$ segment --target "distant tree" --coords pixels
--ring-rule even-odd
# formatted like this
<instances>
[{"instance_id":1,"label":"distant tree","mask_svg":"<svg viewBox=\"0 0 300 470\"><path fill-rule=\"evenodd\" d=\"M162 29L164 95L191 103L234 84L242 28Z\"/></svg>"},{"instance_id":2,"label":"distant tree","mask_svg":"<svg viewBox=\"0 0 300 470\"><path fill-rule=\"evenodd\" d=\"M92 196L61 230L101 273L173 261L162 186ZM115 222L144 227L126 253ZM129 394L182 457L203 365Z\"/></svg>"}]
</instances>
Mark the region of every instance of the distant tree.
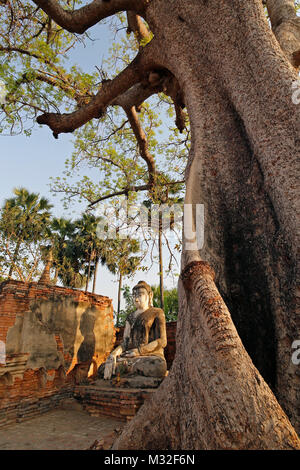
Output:
<instances>
[{"instance_id":1,"label":"distant tree","mask_svg":"<svg viewBox=\"0 0 300 470\"><path fill-rule=\"evenodd\" d=\"M53 257L53 263L52 265L55 271L53 282L56 286L59 276L59 273L62 269L64 263L65 251L69 240L72 236L74 231L74 225L70 220L63 218L53 218L50 225L49 230L49 237L51 240L51 249Z\"/></svg>"},{"instance_id":2,"label":"distant tree","mask_svg":"<svg viewBox=\"0 0 300 470\"><path fill-rule=\"evenodd\" d=\"M52 279L53 284L57 284L58 280L65 286L76 288L82 288L86 281L86 278L82 272L83 267L82 267L85 260L81 247L76 241L76 226L71 220L63 218L53 218L48 228L48 238L50 245L45 246L44 253L44 257L46 260L48 252L51 250L53 259L52 263L52 267L55 271L53 281Z\"/></svg>"},{"instance_id":3,"label":"distant tree","mask_svg":"<svg viewBox=\"0 0 300 470\"><path fill-rule=\"evenodd\" d=\"M109 241L104 241L99 238L97 234L97 227L101 219L92 214L84 213L82 218L75 221L75 226L77 230L76 235L74 240L81 248L82 253L84 253L86 265L85 267L86 281L85 291L87 292L89 283L93 276L93 285L92 292L95 292L98 267L100 261L103 265L105 264L108 251L108 247Z\"/></svg>"},{"instance_id":4,"label":"distant tree","mask_svg":"<svg viewBox=\"0 0 300 470\"><path fill-rule=\"evenodd\" d=\"M164 184L158 185L154 188L153 192L149 194L149 198L143 201L143 205L148 208L149 212L148 220L154 230L157 239L158 251L159 279L159 307L165 310L164 295L164 276L163 253L163 244L164 237L168 244L168 238L165 232L169 230L174 230L175 222L175 216L174 212L165 212L163 209L179 204L182 206L183 199L181 193L183 185L179 184L168 186L170 180L166 175L160 174L158 176L160 180L163 180ZM154 227L153 221L151 219L153 216L159 219L156 221L158 222L157 227ZM170 262L171 262L173 256L169 245L168 246L171 255ZM158 207L156 215L152 207Z\"/></svg>"},{"instance_id":5,"label":"distant tree","mask_svg":"<svg viewBox=\"0 0 300 470\"><path fill-rule=\"evenodd\" d=\"M114 274L118 276L118 301L116 321L116 325L119 327L121 310L120 308L121 300L122 282L124 277L133 275L141 262L142 258L141 256L137 256L140 250L140 245L138 241L134 239L127 238L125 239L119 239L111 240L109 251L107 255L106 261L108 269Z\"/></svg>"},{"instance_id":6,"label":"distant tree","mask_svg":"<svg viewBox=\"0 0 300 470\"><path fill-rule=\"evenodd\" d=\"M125 299L125 307L124 309L120 309L119 318L119 325L117 326L124 326L126 318L128 315L136 310L134 303L132 294L131 289L128 285L124 285L121 289L123 296L124 301Z\"/></svg>"},{"instance_id":7,"label":"distant tree","mask_svg":"<svg viewBox=\"0 0 300 470\"><path fill-rule=\"evenodd\" d=\"M177 320L178 314L178 291L176 287L172 289L164 289L164 310L166 321L173 321ZM160 307L161 305L160 300L161 302L160 295L160 286L151 286L153 293L153 307Z\"/></svg>"},{"instance_id":8,"label":"distant tree","mask_svg":"<svg viewBox=\"0 0 300 470\"><path fill-rule=\"evenodd\" d=\"M47 199L35 193L30 193L26 188L17 188L13 190L15 197L6 199L2 208L0 222L1 248L3 262L8 268L8 278L11 279L14 273L23 281L30 281L38 272L38 268L42 258L42 252L41 248L47 236L47 228L50 222L52 206Z\"/></svg>"}]
</instances>

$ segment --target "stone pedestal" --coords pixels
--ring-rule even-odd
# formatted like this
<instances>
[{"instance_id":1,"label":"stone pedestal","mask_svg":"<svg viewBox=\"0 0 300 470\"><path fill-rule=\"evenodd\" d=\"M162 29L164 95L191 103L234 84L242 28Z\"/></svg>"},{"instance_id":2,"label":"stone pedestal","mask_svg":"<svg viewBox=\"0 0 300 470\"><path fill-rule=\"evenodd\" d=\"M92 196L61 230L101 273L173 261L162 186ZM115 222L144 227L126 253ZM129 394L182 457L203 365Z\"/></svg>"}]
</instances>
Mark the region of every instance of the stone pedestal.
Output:
<instances>
[{"instance_id":1,"label":"stone pedestal","mask_svg":"<svg viewBox=\"0 0 300 470\"><path fill-rule=\"evenodd\" d=\"M125 421L130 421L135 415L146 399L147 400L156 389L147 389L125 388L118 387L117 385L113 386L105 380L97 380L91 385L76 385L74 391L74 397L78 399L89 413L94 416L104 415L113 417Z\"/></svg>"}]
</instances>

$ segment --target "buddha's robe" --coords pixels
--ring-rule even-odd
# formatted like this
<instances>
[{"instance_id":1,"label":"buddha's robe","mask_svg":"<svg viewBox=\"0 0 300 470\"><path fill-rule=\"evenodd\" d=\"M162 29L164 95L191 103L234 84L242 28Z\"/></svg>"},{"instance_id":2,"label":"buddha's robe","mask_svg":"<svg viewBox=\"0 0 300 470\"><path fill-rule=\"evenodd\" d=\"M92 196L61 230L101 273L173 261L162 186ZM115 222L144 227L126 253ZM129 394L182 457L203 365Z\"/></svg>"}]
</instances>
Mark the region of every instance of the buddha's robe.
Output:
<instances>
[{"instance_id":1,"label":"buddha's robe","mask_svg":"<svg viewBox=\"0 0 300 470\"><path fill-rule=\"evenodd\" d=\"M138 349L138 356L131 358L119 357L116 361L127 366L128 372L151 376L163 376L167 370L164 354L164 349L167 343L165 314L162 309L151 307L137 316L133 313L128 315L125 326L123 340L120 346L122 347L122 354L133 349Z\"/></svg>"}]
</instances>

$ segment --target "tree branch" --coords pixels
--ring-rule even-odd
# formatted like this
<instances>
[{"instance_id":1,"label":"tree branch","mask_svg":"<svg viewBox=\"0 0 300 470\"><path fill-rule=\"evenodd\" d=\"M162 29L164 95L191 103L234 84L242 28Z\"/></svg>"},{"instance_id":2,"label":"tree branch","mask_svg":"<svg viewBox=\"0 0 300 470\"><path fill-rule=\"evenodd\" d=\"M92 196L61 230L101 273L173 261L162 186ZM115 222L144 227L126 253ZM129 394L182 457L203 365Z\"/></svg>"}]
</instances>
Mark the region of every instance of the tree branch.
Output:
<instances>
[{"instance_id":1,"label":"tree branch","mask_svg":"<svg viewBox=\"0 0 300 470\"><path fill-rule=\"evenodd\" d=\"M118 105L126 109L128 109L134 106L137 108L148 98L154 94L161 92L163 92L173 100L176 116L175 124L181 133L186 128L186 122L187 118L186 114L183 110L185 106L184 102L184 98L177 79L167 70L159 70L159 73L151 70L144 82L131 87L130 89L110 103L112 105Z\"/></svg>"},{"instance_id":2,"label":"tree branch","mask_svg":"<svg viewBox=\"0 0 300 470\"><path fill-rule=\"evenodd\" d=\"M175 76L169 74L166 78L163 85L163 90L166 95L170 96L173 101L176 117L175 124L181 133L185 129L187 117L183 109L185 107L183 94L179 84Z\"/></svg>"},{"instance_id":3,"label":"tree branch","mask_svg":"<svg viewBox=\"0 0 300 470\"><path fill-rule=\"evenodd\" d=\"M7 255L11 263L19 276L20 280L24 282L25 280L23 275L20 269L14 260L14 257L9 248L9 240L7 240L6 242L5 240L4 248Z\"/></svg>"},{"instance_id":4,"label":"tree branch","mask_svg":"<svg viewBox=\"0 0 300 470\"><path fill-rule=\"evenodd\" d=\"M77 102L79 106L91 97L91 95L78 93L71 84L65 82L64 79L58 76L53 76L42 71L38 70L33 72L28 73L24 73L21 78L16 81L14 87L11 91L6 97L6 101L13 101L13 95L16 91L23 83L30 82L36 80L46 83L54 87L58 88L62 90ZM38 108L40 111L42 109ZM33 107L32 105L29 106Z\"/></svg>"},{"instance_id":5,"label":"tree branch","mask_svg":"<svg viewBox=\"0 0 300 470\"><path fill-rule=\"evenodd\" d=\"M57 0L33 0L35 4L41 8L46 14L60 26L70 32L81 34L94 25L103 19L122 11L132 10L143 15L147 2L143 0L95 0L88 4L74 11L69 11L62 8Z\"/></svg>"},{"instance_id":6,"label":"tree branch","mask_svg":"<svg viewBox=\"0 0 300 470\"><path fill-rule=\"evenodd\" d=\"M102 83L101 87L97 94L93 96L88 104L71 113L66 114L46 113L37 118L37 123L48 125L52 130L55 138L60 133L72 132L94 118L100 118L104 113L108 105L118 96L122 94L134 85L142 80L145 74L153 64L153 41L150 42L122 72L113 79Z\"/></svg>"},{"instance_id":7,"label":"tree branch","mask_svg":"<svg viewBox=\"0 0 300 470\"><path fill-rule=\"evenodd\" d=\"M154 94L156 94L162 91L162 85L152 87L149 83L147 87L144 83L137 83L121 95L115 98L109 105L116 105L120 106L125 109L126 108L128 109L134 106L137 108L147 99Z\"/></svg>"},{"instance_id":8,"label":"tree branch","mask_svg":"<svg viewBox=\"0 0 300 470\"><path fill-rule=\"evenodd\" d=\"M129 122L134 133L137 141L141 157L143 158L146 163L148 168L149 180L148 184L150 188L155 184L156 170L155 161L148 148L148 143L147 138L143 129L139 121L135 107L131 107L130 109L124 109L127 115Z\"/></svg>"},{"instance_id":9,"label":"tree branch","mask_svg":"<svg viewBox=\"0 0 300 470\"><path fill-rule=\"evenodd\" d=\"M103 196L94 201L93 201L87 206L90 207L91 207L96 204L110 198L122 195L126 195L130 192L135 192L144 191L150 189L149 183L145 185L137 186L131 186L123 190L117 192L111 193L105 196Z\"/></svg>"},{"instance_id":10,"label":"tree branch","mask_svg":"<svg viewBox=\"0 0 300 470\"><path fill-rule=\"evenodd\" d=\"M48 65L52 68L57 71L59 71L59 68L53 63L48 59L48 57L40 55L34 52L22 48L11 46L9 46L5 47L0 45L0 52L6 52L8 53L12 52L16 52L22 55L26 55L33 58L37 59Z\"/></svg>"},{"instance_id":11,"label":"tree branch","mask_svg":"<svg viewBox=\"0 0 300 470\"><path fill-rule=\"evenodd\" d=\"M139 186L131 186L120 191L109 194L105 196L103 196L94 201L90 202L89 206L87 207L91 207L99 202L103 202L102 201L113 197L122 195L126 195L130 192L137 192L141 191L150 190L152 186L148 184ZM182 181L178 181L166 183L162 186L181 184L185 183L185 180L180 180Z\"/></svg>"},{"instance_id":12,"label":"tree branch","mask_svg":"<svg viewBox=\"0 0 300 470\"><path fill-rule=\"evenodd\" d=\"M74 86L55 64L52 63L48 58L33 52L20 48L11 46L7 47L0 46L0 51L9 53L14 52L31 57L45 63L51 67L58 75L52 75L47 72L39 70L33 71L29 73L25 72L21 78L16 82L15 86L10 94L11 95L22 83L30 81L34 79L47 83L64 91L73 98L75 99L79 106L80 106L84 103L91 98L92 95L88 93L80 93L76 90Z\"/></svg>"},{"instance_id":13,"label":"tree branch","mask_svg":"<svg viewBox=\"0 0 300 470\"><path fill-rule=\"evenodd\" d=\"M296 16L295 4L294 0L266 0L266 5L270 18L272 29L282 49L293 66L297 68L300 66L300 18Z\"/></svg>"},{"instance_id":14,"label":"tree branch","mask_svg":"<svg viewBox=\"0 0 300 470\"><path fill-rule=\"evenodd\" d=\"M151 33L144 22L143 22L142 18L133 11L127 11L127 17L128 25L127 32L129 35L132 31L138 42L139 43L143 40L150 40L152 35L151 34Z\"/></svg>"}]
</instances>

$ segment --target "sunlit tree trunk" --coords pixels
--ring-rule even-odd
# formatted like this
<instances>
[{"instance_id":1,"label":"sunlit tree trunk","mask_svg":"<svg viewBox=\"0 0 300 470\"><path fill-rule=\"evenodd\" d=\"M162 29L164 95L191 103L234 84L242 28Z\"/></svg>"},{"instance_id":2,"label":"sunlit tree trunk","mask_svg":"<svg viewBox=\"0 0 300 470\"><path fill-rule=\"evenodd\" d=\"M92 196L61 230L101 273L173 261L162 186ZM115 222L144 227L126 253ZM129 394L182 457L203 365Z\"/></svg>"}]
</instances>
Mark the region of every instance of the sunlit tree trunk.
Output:
<instances>
[{"instance_id":1,"label":"sunlit tree trunk","mask_svg":"<svg viewBox=\"0 0 300 470\"><path fill-rule=\"evenodd\" d=\"M181 84L191 124L192 142L186 174L186 204L205 204L205 242L203 248L194 249L184 246L182 258L182 275L179 285L180 306L176 342L176 356L169 374L158 390L127 426L114 445L115 449L280 449L300 448L299 440L285 412L297 427L295 396L300 383L291 359L291 345L297 331L296 302L298 232L297 225L298 201L296 168L299 155L299 125L300 109L292 103L292 84L298 77L281 50L265 19L261 1L184 0L180 1L152 1L147 11L147 20L160 45L155 58L157 65L167 67Z\"/></svg>"},{"instance_id":2,"label":"sunlit tree trunk","mask_svg":"<svg viewBox=\"0 0 300 470\"><path fill-rule=\"evenodd\" d=\"M102 113L117 97L127 101L125 108L130 111L132 126L137 128L130 92L138 83L159 86L164 73L164 86L157 91L166 91L175 103L177 128L183 129L182 107L187 107L191 128L191 145L186 172L186 204L205 205L205 233L204 246L191 246L183 239L182 271L179 287L180 305L177 330L176 355L169 374L114 443L114 449L285 449L300 448L300 443L292 424L299 430L296 399L299 388L299 374L291 359L291 345L298 333L299 317L296 312L299 265L297 261L299 205L297 164L299 157L300 108L291 97L298 77L293 61L298 58L298 39L287 23L283 36L276 28L277 14L274 9L280 6L279 24L286 22L285 12L290 10L291 0L268 1L274 35L267 22L261 0L143 0L111 0L107 2L94 2L74 13L66 12L55 1L33 0L62 26L73 32L81 33L102 19L121 10L132 10L143 15L153 34L153 40L143 48L133 62L114 79L102 85L96 96L86 105L69 114L45 113L38 117L38 124L48 124L56 137L62 132L71 132ZM140 131L137 135L141 152L153 181L153 159L147 150L145 137ZM285 39L293 32L296 40L290 51ZM197 229L196 210L192 224Z\"/></svg>"}]
</instances>

